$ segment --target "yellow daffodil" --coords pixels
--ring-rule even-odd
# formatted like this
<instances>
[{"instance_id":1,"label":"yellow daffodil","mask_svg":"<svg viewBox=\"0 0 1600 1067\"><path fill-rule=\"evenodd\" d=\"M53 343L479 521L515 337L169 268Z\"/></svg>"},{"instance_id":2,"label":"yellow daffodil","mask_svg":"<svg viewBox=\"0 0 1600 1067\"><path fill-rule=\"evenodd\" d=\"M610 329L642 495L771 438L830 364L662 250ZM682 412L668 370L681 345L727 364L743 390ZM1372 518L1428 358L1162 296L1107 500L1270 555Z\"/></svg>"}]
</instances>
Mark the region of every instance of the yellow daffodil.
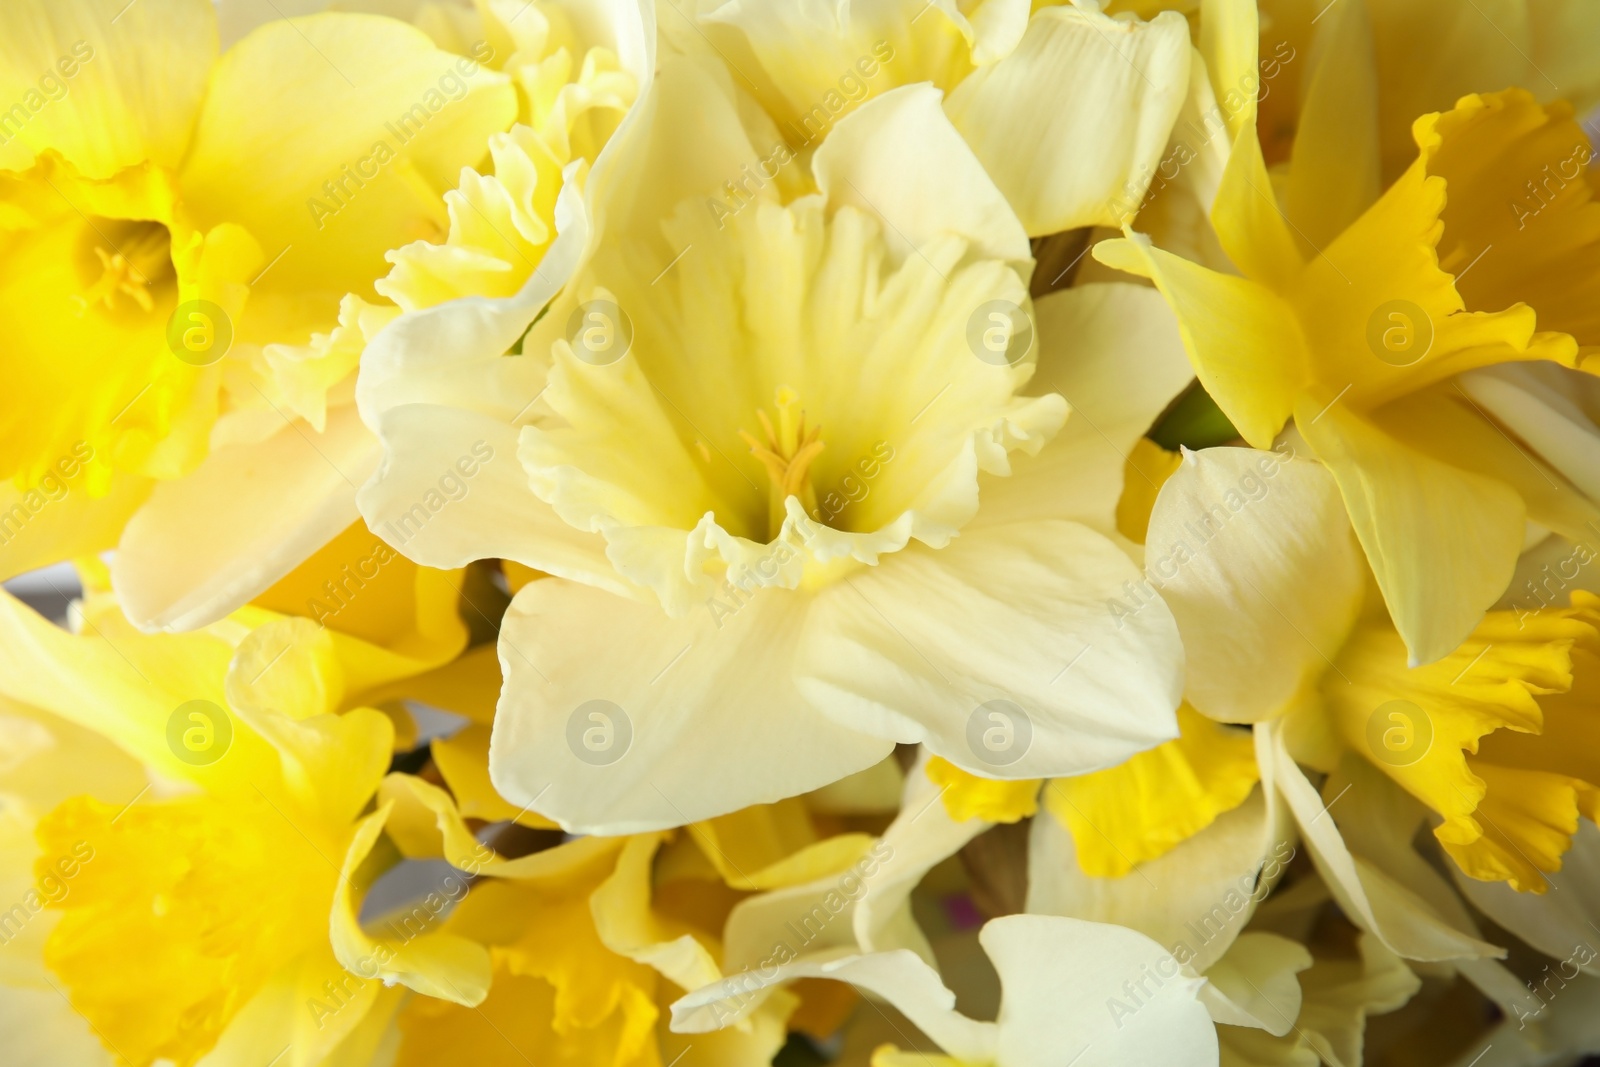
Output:
<instances>
[{"instance_id":1,"label":"yellow daffodil","mask_svg":"<svg viewBox=\"0 0 1600 1067\"><path fill-rule=\"evenodd\" d=\"M140 507L116 570L131 613L145 625L182 625L213 620L244 598L236 595L218 610L216 585L242 576L217 572L250 555L256 592L352 519L351 507L326 504L328 485L364 474L364 437L352 408L330 416L328 394L354 368L354 353L324 347L293 359L284 351L338 325L342 296L369 292L389 248L440 228L439 181L480 156L485 139L515 116L515 93L503 76L435 48L421 32L391 20L339 14L265 26L218 58L213 5L191 0L160 0L119 13L96 3L12 4L4 16L3 99L21 99L1 154L8 273L0 290L20 325L1 472L15 483L7 501L6 573L118 542L124 519ZM63 88L42 107L27 88L43 76ZM331 190L346 207L329 219L308 208ZM273 500L269 511L247 510L236 503L248 487ZM185 567L172 566L172 544L187 543ZM50 537L52 522L72 528L66 544ZM293 86L292 94L262 92L262 85Z\"/></svg>"},{"instance_id":2,"label":"yellow daffodil","mask_svg":"<svg viewBox=\"0 0 1600 1067\"><path fill-rule=\"evenodd\" d=\"M1204 713L1228 722L1280 718L1289 750L1301 761L1326 772L1335 770L1345 752L1358 756L1438 815L1433 835L1459 868L1472 878L1507 881L1513 888L1542 893L1545 874L1557 870L1582 817L1595 818L1600 779L1585 707L1592 705L1600 643L1596 598L1578 590L1570 607L1553 607L1535 615L1493 610L1454 653L1430 665L1408 668L1402 639L1379 605L1362 605L1366 579L1350 527L1340 519L1336 483L1324 469L1301 458L1277 461L1270 481L1257 475L1262 454L1237 448L1192 453L1162 491L1150 527L1150 549L1162 555L1150 574L1173 609L1192 651L1189 697ZM1215 630L1228 617L1226 638Z\"/></svg>"},{"instance_id":3,"label":"yellow daffodil","mask_svg":"<svg viewBox=\"0 0 1600 1067\"><path fill-rule=\"evenodd\" d=\"M1403 3L1365 4L1371 24L1380 150L1386 179L1397 177L1416 154L1411 125L1422 114L1450 109L1460 98L1474 93L1495 92L1514 85L1530 91L1542 101L1568 100L1583 114L1600 101L1600 62L1588 44L1600 30L1600 12L1583 0L1514 0L1496 8L1478 10L1446 0L1407 0ZM1269 164L1282 158L1299 120L1301 105L1310 90L1312 64L1297 61L1309 55L1327 0L1261 0L1261 44L1263 57L1285 45L1294 56L1262 100L1262 130Z\"/></svg>"},{"instance_id":4,"label":"yellow daffodil","mask_svg":"<svg viewBox=\"0 0 1600 1067\"><path fill-rule=\"evenodd\" d=\"M353 492L378 458L353 404L354 368L364 346L399 310L379 298L385 254L397 249L406 277L456 269L520 278L535 270L556 229L553 204L564 179L579 176L629 103L644 59L637 31L598 22L575 29L558 10L497 3L419 18L436 39L395 20L340 14L264 21L217 60L213 6L167 0L119 15L88 4L14 7L0 85L23 100L17 134L0 147L0 179L10 183L10 292L19 316L40 325L27 343L41 351L69 347L84 364L32 358L58 371L18 379L37 392L15 404L3 473L14 477L0 552L7 574L116 543L115 580L128 614L144 628L184 629L213 621L264 589L343 530L355 516ZM496 176L469 175L482 195L451 205L440 199L462 169L494 155ZM55 85L74 72L57 100L27 89L43 72ZM123 83L148 66L157 80L133 93ZM259 91L281 79L296 86L294 99ZM619 36L632 69L623 73L614 49ZM183 566L173 566L173 545L188 545ZM139 352L111 364L104 352ZM79 334L49 334L80 322Z\"/></svg>"},{"instance_id":5,"label":"yellow daffodil","mask_svg":"<svg viewBox=\"0 0 1600 1067\"><path fill-rule=\"evenodd\" d=\"M1363 4L1340 4L1318 26L1321 63L1310 76L1290 163L1279 179L1269 177L1255 132L1254 103L1230 116L1233 150L1210 216L1238 274L1223 274L1157 249L1140 235L1096 246L1099 260L1153 278L1177 312L1200 380L1250 444L1267 448L1291 418L1311 451L1332 471L1381 591L1414 663L1437 661L1458 646L1504 589L1522 544L1525 515L1557 531L1574 532L1596 512L1592 499L1522 456L1455 378L1464 372L1510 361L1548 360L1570 365L1599 340L1584 293L1600 264L1600 207L1591 203L1588 140L1566 104L1540 105L1520 89L1464 98L1451 112L1419 117L1414 130L1419 151L1406 171L1380 192L1371 37ZM1203 9L1218 16L1209 72L1220 90L1235 69L1255 66L1255 5L1219 2Z\"/></svg>"},{"instance_id":6,"label":"yellow daffodil","mask_svg":"<svg viewBox=\"0 0 1600 1067\"><path fill-rule=\"evenodd\" d=\"M117 810L136 799L149 785L139 763L95 732L10 699L0 699L0 902L0 1024L7 1034L8 1054L23 1067L67 1063L109 1067L113 1060L86 1020L76 1014L60 979L45 965L45 947L62 913L54 907L75 892L79 877L100 855L89 840L74 841L65 855L42 849L36 836L39 820L69 798L87 794Z\"/></svg>"},{"instance_id":7,"label":"yellow daffodil","mask_svg":"<svg viewBox=\"0 0 1600 1067\"><path fill-rule=\"evenodd\" d=\"M640 1065L769 1062L791 1026L810 1026L824 1036L839 1024L839 998L827 987L766 997L749 1028L687 1038L668 1031L666 1007L685 991L712 983L775 952L768 922L741 922L737 905L755 889L782 894L791 884L823 879L855 897L876 869L878 848L864 833L822 835L801 799L739 812L675 833L571 840L509 859L475 839L453 797L419 778L391 774L379 791L378 809L364 820L344 863L347 878L334 924L334 945L349 974L335 997L317 1002L318 1014L332 1015L361 990L394 981L416 991L397 1014L399 1064L421 1064L469 1054L475 1062ZM414 902L365 919L363 899L404 860L447 860L457 871ZM850 930L837 908L810 916L802 909L788 913L799 927L782 931L792 959L815 937Z\"/></svg>"},{"instance_id":8,"label":"yellow daffodil","mask_svg":"<svg viewBox=\"0 0 1600 1067\"><path fill-rule=\"evenodd\" d=\"M321 1064L345 1042L364 1041L372 995L328 1026L317 1027L302 1005L336 963L327 930L340 880L339 862L387 765L392 747L392 727L379 711L361 707L338 714L314 696L336 690L337 677L314 675L317 663L289 656L264 673L248 662L246 627L176 636L144 636L104 600L83 602L80 634L59 630L8 596L3 602L4 650L0 686L8 700L58 717L120 749L130 769L84 793L68 796L39 817L37 875L44 886L56 857L93 851L53 907L59 914L42 949L55 983L119 1063L253 1063L268 1045L289 1064ZM116 783L147 774L140 788L108 798Z\"/></svg>"},{"instance_id":9,"label":"yellow daffodil","mask_svg":"<svg viewBox=\"0 0 1600 1067\"><path fill-rule=\"evenodd\" d=\"M757 151L744 120L763 127L716 72L670 58L592 195L615 206L583 271L508 357L527 321L463 300L401 318L368 353L362 374L363 409L384 438L390 457L360 498L369 526L416 560L439 566L497 554L554 576L521 588L501 635L506 679L490 762L498 790L572 828L615 833L665 827L809 790L880 761L895 741L926 741L939 756L978 772L1022 778L1099 768L1174 735L1175 653L1159 603L1129 622L1107 614L1103 600L1135 574L1111 535L1124 451L1188 378L1169 322L1152 292L1120 284L1052 294L1028 317L1026 234L925 86L878 95L842 120L811 160L816 192L784 205L770 186L736 215L713 209L706 198ZM423 503L430 484L478 441L491 453L464 499ZM979 746L992 700L1007 709L1008 763ZM605 753L583 748L589 728L608 734ZM894 160L914 149L926 164L911 171ZM1086 414L1062 433L1068 399ZM870 206L895 205L887 223ZM700 757L680 758L690 736Z\"/></svg>"}]
</instances>

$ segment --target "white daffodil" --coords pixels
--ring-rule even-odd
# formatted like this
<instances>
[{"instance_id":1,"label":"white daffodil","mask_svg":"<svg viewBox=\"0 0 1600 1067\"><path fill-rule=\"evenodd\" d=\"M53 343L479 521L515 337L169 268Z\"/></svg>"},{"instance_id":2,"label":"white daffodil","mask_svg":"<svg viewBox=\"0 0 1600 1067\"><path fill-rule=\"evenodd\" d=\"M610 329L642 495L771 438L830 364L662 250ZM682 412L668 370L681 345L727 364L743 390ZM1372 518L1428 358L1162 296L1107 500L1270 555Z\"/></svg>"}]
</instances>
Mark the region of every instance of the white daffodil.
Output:
<instances>
[{"instance_id":1,"label":"white daffodil","mask_svg":"<svg viewBox=\"0 0 1600 1067\"><path fill-rule=\"evenodd\" d=\"M521 298L460 300L401 317L367 353L360 398L389 455L360 500L372 529L420 562L502 556L551 575L520 590L501 632L504 689L490 762L500 792L575 829L618 832L670 826L812 789L880 761L895 742L922 742L951 762L997 777L1036 777L1098 769L1173 736L1180 653L1164 606L1117 620L1104 605L1138 571L1109 535L1126 451L1188 378L1170 321L1149 289L1110 284L1049 295L1028 315L1026 233L925 85L886 92L843 119L811 160L812 192L784 204L771 184L733 215L710 198L756 156L770 124L713 68L668 56L633 128L591 180L605 225L590 257L561 298L528 330L538 304ZM476 447L491 454L461 499L446 499L436 483Z\"/></svg>"}]
</instances>

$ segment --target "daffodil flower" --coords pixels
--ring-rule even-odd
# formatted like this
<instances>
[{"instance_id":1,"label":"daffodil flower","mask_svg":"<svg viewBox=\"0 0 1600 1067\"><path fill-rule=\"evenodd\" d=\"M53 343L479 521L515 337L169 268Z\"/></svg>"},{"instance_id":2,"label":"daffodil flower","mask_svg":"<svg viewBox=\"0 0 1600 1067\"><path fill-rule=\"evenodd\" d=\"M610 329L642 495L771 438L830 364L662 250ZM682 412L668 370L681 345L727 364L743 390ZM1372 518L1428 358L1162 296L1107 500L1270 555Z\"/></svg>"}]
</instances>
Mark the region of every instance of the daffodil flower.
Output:
<instances>
[{"instance_id":1,"label":"daffodil flower","mask_svg":"<svg viewBox=\"0 0 1600 1067\"><path fill-rule=\"evenodd\" d=\"M292 1064L321 1064L345 1043L364 1041L375 991L319 1028L304 1003L338 967L328 933L344 853L389 761L394 730L379 710L358 707L339 714L316 698L336 686L336 676L302 677L316 661L281 662L270 669L298 675L287 684L243 661L229 628L186 635L142 635L112 605L91 599L79 608L82 633L62 631L8 596L0 604L4 634L0 687L7 700L56 717L103 740L83 749L86 760L113 745L123 759L103 783L66 797L38 817L36 872L44 885L56 858L73 854L83 863L57 901L41 955L53 984L120 1063L255 1063L269 1044Z\"/></svg>"},{"instance_id":2,"label":"daffodil flower","mask_svg":"<svg viewBox=\"0 0 1600 1067\"><path fill-rule=\"evenodd\" d=\"M216 13L200 0L160 0L111 16L90 4L14 5L5 16L0 95L22 99L20 129L0 147L8 265L0 296L29 327L17 352L71 351L71 361L27 355L0 439L0 473L14 478L0 553L5 574L116 545L115 582L129 616L146 629L184 629L211 623L262 591L336 536L357 516L352 495L379 457L353 403L354 369L365 343L400 311L379 297L410 290L382 285L386 255L412 280L423 262L508 276L536 271L554 234L553 206L567 166L582 168L631 100L644 61L638 31L600 19L579 29L526 4L424 20L452 52L400 21L339 13L263 22L217 58ZM482 197L446 204L441 194L489 153L503 169L491 178L469 172ZM488 252L462 249L462 213L473 215L472 239L494 245ZM29 89L42 75L65 87L56 100ZM632 70L619 68L617 39Z\"/></svg>"},{"instance_id":3,"label":"daffodil flower","mask_svg":"<svg viewBox=\"0 0 1600 1067\"><path fill-rule=\"evenodd\" d=\"M429 566L499 555L552 576L521 588L501 633L506 678L490 761L499 792L576 830L628 832L671 826L813 789L880 761L894 742L925 741L938 755L980 773L1021 778L1098 769L1174 735L1178 658L1162 604L1118 620L1104 605L1137 572L1112 535L1124 453L1187 378L1170 324L1150 291L1117 284L1052 294L1028 317L1026 234L925 86L906 86L870 101L841 121L811 161L816 192L784 206L771 189L732 217L710 209L705 198L757 151L733 96L714 70L674 57L589 185L595 201L610 205L598 242L578 276L524 336L533 305L468 299L405 315L368 352L360 380L363 409L386 442L388 460L360 498L370 528ZM428 498L428 487L478 440L494 451L464 499ZM897 162L908 151L924 160L914 171Z\"/></svg>"},{"instance_id":4,"label":"daffodil flower","mask_svg":"<svg viewBox=\"0 0 1600 1067\"><path fill-rule=\"evenodd\" d=\"M666 1029L667 1006L684 991L713 983L773 950L738 918L740 898L755 890L783 896L793 884L819 879L857 891L873 876L882 846L860 832L822 836L802 799L738 812L672 833L578 838L509 859L475 839L453 797L421 779L396 773L385 780L344 861L346 880L334 921L334 946L350 977L339 1001L380 980L415 990L396 1014L399 1065L427 1064L449 1054L488 1064L521 1062L647 1064L668 1063L689 1047L736 1062L770 1062L794 1025L831 1033L851 1001L821 989L774 994L753 1010L750 1026L689 1038ZM384 914L363 917L363 897L402 860L447 860L456 870L429 893ZM332 1015L339 1003L323 1000L317 1010ZM828 934L850 928L842 917Z\"/></svg>"},{"instance_id":5,"label":"daffodil flower","mask_svg":"<svg viewBox=\"0 0 1600 1067\"><path fill-rule=\"evenodd\" d=\"M8 1051L22 1067L67 1063L111 1067L111 1057L87 1022L76 1013L59 980L46 965L44 951L61 912L51 906L74 892L80 876L99 856L90 840L73 841L64 855L42 847L36 836L39 820L70 798L88 795L117 810L138 797L150 784L140 764L98 733L22 703L0 697L0 899L6 902L0 917L0 1025L7 1033Z\"/></svg>"},{"instance_id":6,"label":"daffodil flower","mask_svg":"<svg viewBox=\"0 0 1600 1067\"><path fill-rule=\"evenodd\" d=\"M1584 713L1600 662L1595 598L1574 591L1571 604L1522 619L1510 611L1491 611L1460 649L1435 664L1408 668L1403 642L1380 606L1363 597L1368 579L1332 475L1303 457L1280 461L1270 481L1257 476L1261 453L1240 449L1211 449L1189 454L1159 496L1150 527L1151 578L1171 605L1191 650L1188 699L1217 720L1268 724L1267 763L1345 912L1408 959L1471 959L1499 954L1483 942L1446 882L1409 851L1410 834L1428 817L1440 849L1463 875L1541 894L1584 819L1593 820L1599 779ZM1298 763L1332 775L1320 798ZM1351 854L1358 848L1390 870ZM1228 618L1225 640L1214 628Z\"/></svg>"},{"instance_id":7,"label":"daffodil flower","mask_svg":"<svg viewBox=\"0 0 1600 1067\"><path fill-rule=\"evenodd\" d=\"M1095 247L1102 262L1152 278L1177 312L1200 380L1250 444L1268 448L1290 419L1314 455L1328 466L1413 665L1438 661L1461 644L1505 587L1523 542L1525 517L1569 535L1595 516L1594 500L1524 457L1456 379L1465 372L1514 361L1552 361L1570 366L1599 340L1584 291L1600 260L1600 206L1591 203L1588 140L1566 104L1539 105L1521 89L1463 98L1451 112L1418 117L1414 130L1418 152L1403 174L1381 189L1371 35L1363 3L1332 7L1317 29L1321 63L1309 74L1291 161L1281 180L1267 174L1252 104L1229 117L1233 152L1210 214L1237 274L1220 273L1163 251L1138 234ZM1255 4L1218 2L1203 9L1215 28L1207 69L1218 88L1257 63Z\"/></svg>"}]
</instances>

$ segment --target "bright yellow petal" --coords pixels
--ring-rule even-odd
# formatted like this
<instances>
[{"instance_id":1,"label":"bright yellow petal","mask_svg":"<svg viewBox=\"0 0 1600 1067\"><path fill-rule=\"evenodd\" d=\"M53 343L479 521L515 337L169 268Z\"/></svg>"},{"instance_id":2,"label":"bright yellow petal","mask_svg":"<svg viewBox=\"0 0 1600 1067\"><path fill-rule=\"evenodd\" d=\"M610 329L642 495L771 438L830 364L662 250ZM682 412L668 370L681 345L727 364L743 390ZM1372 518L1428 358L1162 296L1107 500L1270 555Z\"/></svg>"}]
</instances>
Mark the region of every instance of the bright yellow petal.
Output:
<instances>
[{"instance_id":1,"label":"bright yellow petal","mask_svg":"<svg viewBox=\"0 0 1600 1067\"><path fill-rule=\"evenodd\" d=\"M1046 808L1073 833L1080 867L1091 876L1110 878L1125 876L1137 864L1159 857L1211 824L1220 815L1243 803L1260 777L1250 732L1212 722L1185 704L1179 707L1180 737L1135 756L1120 766L1078 777L1052 780L1045 794Z\"/></svg>"},{"instance_id":2,"label":"bright yellow petal","mask_svg":"<svg viewBox=\"0 0 1600 1067\"><path fill-rule=\"evenodd\" d=\"M367 690L447 664L465 648L469 634L459 609L462 574L420 567L390 548L359 520L256 599L254 604L282 614L310 619L332 634L340 649L346 687L353 698Z\"/></svg>"},{"instance_id":3,"label":"bright yellow petal","mask_svg":"<svg viewBox=\"0 0 1600 1067\"><path fill-rule=\"evenodd\" d=\"M125 811L85 798L68 801L40 823L39 836L45 856L78 854L85 861L59 906L64 913L46 948L46 961L68 989L74 1005L119 1052L140 1065L164 1057L189 1066L213 1045L233 1016L275 973L326 936L326 912L337 874L310 839L263 798L228 805L198 797L138 803ZM127 970L137 970L141 981L125 981Z\"/></svg>"},{"instance_id":4,"label":"bright yellow petal","mask_svg":"<svg viewBox=\"0 0 1600 1067\"><path fill-rule=\"evenodd\" d=\"M532 811L520 810L500 796L493 786L488 773L488 757L491 734L489 725L473 723L451 737L434 740L431 745L432 756L451 793L456 799L463 817L491 822L512 820L530 828L557 829L557 824Z\"/></svg>"},{"instance_id":5,"label":"bright yellow petal","mask_svg":"<svg viewBox=\"0 0 1600 1067\"><path fill-rule=\"evenodd\" d=\"M1290 306L1270 289L1249 279L1215 272L1153 247L1147 238L1132 233L1127 240L1106 241L1095 246L1095 257L1109 266L1153 279L1177 315L1183 340L1200 381L1250 444L1268 449L1292 413L1296 394L1310 374L1308 348Z\"/></svg>"},{"instance_id":6,"label":"bright yellow petal","mask_svg":"<svg viewBox=\"0 0 1600 1067\"><path fill-rule=\"evenodd\" d=\"M1125 461L1123 492L1117 503L1116 520L1118 531L1136 543L1145 543L1152 511L1161 488L1182 463L1182 453L1168 451L1147 438L1141 437L1129 452Z\"/></svg>"},{"instance_id":7,"label":"bright yellow petal","mask_svg":"<svg viewBox=\"0 0 1600 1067\"><path fill-rule=\"evenodd\" d=\"M1600 798L1593 783L1600 773L1589 744L1595 731L1582 710L1598 689L1594 674L1600 642L1594 598L1579 592L1575 607L1522 618L1511 612L1491 612L1461 646L1442 660L1407 670L1400 636L1379 620L1358 627L1321 687L1333 725L1346 742L1443 818L1434 833L1468 875L1509 881L1515 889L1544 891L1542 874L1557 870L1581 813L1593 813Z\"/></svg>"},{"instance_id":8,"label":"bright yellow petal","mask_svg":"<svg viewBox=\"0 0 1600 1067\"><path fill-rule=\"evenodd\" d=\"M600 940L613 952L650 966L685 990L697 989L723 978L712 949L697 936L694 926L677 916L665 914L654 906L653 862L662 842L662 835L648 834L627 837L613 872L591 897L591 910Z\"/></svg>"},{"instance_id":9,"label":"bright yellow petal","mask_svg":"<svg viewBox=\"0 0 1600 1067\"><path fill-rule=\"evenodd\" d=\"M1475 810L1476 831L1440 835L1445 850L1467 876L1486 881L1505 881L1515 890L1542 893L1550 884L1543 873L1557 871L1578 829L1580 817L1593 817L1600 805L1600 787L1581 780L1542 771L1502 766L1484 759L1468 759L1472 771L1484 784L1487 792Z\"/></svg>"},{"instance_id":10,"label":"bright yellow petal","mask_svg":"<svg viewBox=\"0 0 1600 1067\"><path fill-rule=\"evenodd\" d=\"M1302 85L1303 103L1297 127L1284 207L1299 237L1302 255L1310 255L1330 242L1375 201L1380 189L1377 74L1366 4L1339 4L1325 11L1316 50L1306 61L1316 63Z\"/></svg>"},{"instance_id":11,"label":"bright yellow petal","mask_svg":"<svg viewBox=\"0 0 1600 1067\"><path fill-rule=\"evenodd\" d=\"M92 497L86 492L72 492L72 481L56 477L31 490L21 490L12 485L0 486L0 581L65 559L94 554L114 547L123 525L149 494L150 483L145 479L128 476L115 478L105 497Z\"/></svg>"},{"instance_id":12,"label":"bright yellow petal","mask_svg":"<svg viewBox=\"0 0 1600 1067\"><path fill-rule=\"evenodd\" d=\"M1415 162L1366 212L1324 249L1286 289L1313 350L1312 373L1333 394L1349 389L1344 402L1364 409L1473 368L1506 361L1548 359L1570 365L1576 353L1571 339L1539 331L1534 307L1506 300L1465 301L1454 279L1461 272L1476 286L1479 272L1500 249L1491 249L1476 266L1471 261L1486 249L1466 225L1452 226L1448 216L1460 200L1480 199L1474 178L1441 176L1436 159L1456 142L1445 142L1425 119L1418 126L1422 150ZM1510 195L1503 182L1488 194L1495 210L1511 215ZM1534 255L1542 273L1546 265Z\"/></svg>"},{"instance_id":13,"label":"bright yellow petal","mask_svg":"<svg viewBox=\"0 0 1600 1067\"><path fill-rule=\"evenodd\" d=\"M891 1045L882 1045L872 1052L871 1067L968 1067L963 1061L939 1054L904 1052Z\"/></svg>"},{"instance_id":14,"label":"bright yellow petal","mask_svg":"<svg viewBox=\"0 0 1600 1067\"><path fill-rule=\"evenodd\" d=\"M1297 277L1304 265L1295 238L1277 199L1253 124L1238 130L1209 216L1223 250L1247 277L1270 283ZM1236 82L1228 90L1236 101L1240 94L1239 86L1255 82ZM1253 102L1255 91L1248 89L1247 94ZM1227 97L1218 96L1226 110Z\"/></svg>"},{"instance_id":15,"label":"bright yellow petal","mask_svg":"<svg viewBox=\"0 0 1600 1067\"><path fill-rule=\"evenodd\" d=\"M1034 815L1038 809L1039 779L1002 780L985 779L964 771L939 756L929 758L925 772L933 782L941 787L940 798L952 820L962 822L975 818L998 823L1014 823Z\"/></svg>"},{"instance_id":16,"label":"bright yellow petal","mask_svg":"<svg viewBox=\"0 0 1600 1067\"><path fill-rule=\"evenodd\" d=\"M384 252L418 238L444 235L442 191L455 182L460 167L478 162L490 134L506 128L515 116L515 94L505 76L439 50L422 32L397 21L357 15L328 14L267 24L236 45L217 66L180 180L188 208L203 225L228 220L248 228L270 256L284 255L259 282L262 291L325 290L371 297L373 281L384 273Z\"/></svg>"},{"instance_id":17,"label":"bright yellow petal","mask_svg":"<svg viewBox=\"0 0 1600 1067\"><path fill-rule=\"evenodd\" d=\"M1592 296L1600 277L1600 202L1595 202L1600 174L1590 167L1591 141L1566 104L1541 106L1524 90L1465 98L1445 115L1418 120L1417 138L1431 158L1427 169L1446 180L1449 190L1439 251L1441 265L1459 276L1457 286L1468 308L1496 312L1524 302L1537 310L1539 329L1571 334L1585 349L1600 345L1600 313Z\"/></svg>"},{"instance_id":18,"label":"bright yellow petal","mask_svg":"<svg viewBox=\"0 0 1600 1067\"><path fill-rule=\"evenodd\" d=\"M335 954L343 968L362 977L400 983L426 995L473 1007L483 1001L490 983L490 956L481 944L442 929L444 908L460 900L467 888L462 876L455 875L425 899L378 918L371 933L358 922L361 900L376 878L397 858L375 851L393 806L387 803L360 822L344 856L329 928Z\"/></svg>"},{"instance_id":19,"label":"bright yellow petal","mask_svg":"<svg viewBox=\"0 0 1600 1067\"><path fill-rule=\"evenodd\" d=\"M113 4L91 0L62 0L49 3L11 3L0 10L0 97L9 109L0 122L0 165L22 167L31 163L7 143L13 140L32 154L54 149L89 177L102 178L147 160L172 169L182 160L218 46L214 5L201 0L149 0L119 12Z\"/></svg>"},{"instance_id":20,"label":"bright yellow petal","mask_svg":"<svg viewBox=\"0 0 1600 1067\"><path fill-rule=\"evenodd\" d=\"M792 798L768 805L758 805L689 826L690 832L727 883L738 889L770 889L807 882L845 870L855 863L873 842L870 835L851 832L821 839L802 800Z\"/></svg>"},{"instance_id":21,"label":"bright yellow petal","mask_svg":"<svg viewBox=\"0 0 1600 1067\"><path fill-rule=\"evenodd\" d=\"M181 300L203 295L217 302L231 299L212 286L200 294L198 276L218 265L200 236L181 229L175 221L177 194L166 174L143 165L102 181L87 179L52 158L22 176L0 176L0 311L14 326L3 364L12 392L0 421L0 475L57 492L61 483L91 495L103 495L113 466L147 473L192 465L203 447L220 372L217 368L197 368L172 357L166 342L167 319ZM235 251L222 233L216 237L224 260ZM177 440L167 440L175 429L184 431Z\"/></svg>"},{"instance_id":22,"label":"bright yellow petal","mask_svg":"<svg viewBox=\"0 0 1600 1067\"><path fill-rule=\"evenodd\" d=\"M603 1064L612 1067L654 1067L662 1061L650 1044L647 1054L638 1051L643 1037L654 1038L655 1005L631 990L622 1011L604 1026L563 1036L556 1031L555 991L543 979L499 975L487 999L475 1009L426 998L410 1000L398 1019L401 1036L396 1067L428 1067L447 1062L469 1062L480 1067L526 1067L530 1063L560 1067L586 1067Z\"/></svg>"},{"instance_id":23,"label":"bright yellow petal","mask_svg":"<svg viewBox=\"0 0 1600 1067\"><path fill-rule=\"evenodd\" d=\"M1504 428L1492 419L1477 399L1452 381L1409 396L1372 412L1372 422L1397 440L1444 463L1500 481L1514 489L1526 504L1528 519L1575 541L1592 536L1588 523L1600 521L1600 508L1564 475L1532 455L1515 427ZM1595 469L1590 463L1581 461L1567 469L1576 473ZM1542 422L1545 428L1553 426L1546 411Z\"/></svg>"}]
</instances>

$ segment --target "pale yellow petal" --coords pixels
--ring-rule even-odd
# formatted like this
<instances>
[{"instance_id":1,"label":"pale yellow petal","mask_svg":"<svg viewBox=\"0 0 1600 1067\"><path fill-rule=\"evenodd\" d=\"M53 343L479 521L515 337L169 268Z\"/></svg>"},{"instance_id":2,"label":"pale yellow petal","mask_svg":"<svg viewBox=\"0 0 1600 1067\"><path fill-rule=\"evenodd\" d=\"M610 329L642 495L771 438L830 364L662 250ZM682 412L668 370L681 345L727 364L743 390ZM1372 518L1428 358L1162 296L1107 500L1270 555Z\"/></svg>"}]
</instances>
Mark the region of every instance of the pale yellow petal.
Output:
<instances>
[{"instance_id":1,"label":"pale yellow petal","mask_svg":"<svg viewBox=\"0 0 1600 1067\"><path fill-rule=\"evenodd\" d=\"M1030 236L1041 236L1085 225L1120 225L1132 217L1127 205L1142 201L1188 88L1190 53L1187 22L1175 13L1163 13L1149 23L1113 18L1075 6L1055 6L1037 11L1016 50L996 63L978 69L951 92L945 109L1010 201Z\"/></svg>"},{"instance_id":2,"label":"pale yellow petal","mask_svg":"<svg viewBox=\"0 0 1600 1067\"><path fill-rule=\"evenodd\" d=\"M1325 394L1311 394L1297 406L1297 426L1338 483L1356 533L1414 663L1428 663L1448 654L1463 640L1507 586L1523 541L1524 504L1506 484L1444 464L1399 443Z\"/></svg>"}]
</instances>

